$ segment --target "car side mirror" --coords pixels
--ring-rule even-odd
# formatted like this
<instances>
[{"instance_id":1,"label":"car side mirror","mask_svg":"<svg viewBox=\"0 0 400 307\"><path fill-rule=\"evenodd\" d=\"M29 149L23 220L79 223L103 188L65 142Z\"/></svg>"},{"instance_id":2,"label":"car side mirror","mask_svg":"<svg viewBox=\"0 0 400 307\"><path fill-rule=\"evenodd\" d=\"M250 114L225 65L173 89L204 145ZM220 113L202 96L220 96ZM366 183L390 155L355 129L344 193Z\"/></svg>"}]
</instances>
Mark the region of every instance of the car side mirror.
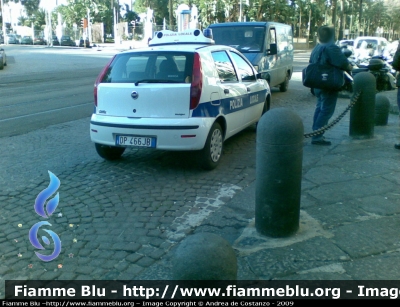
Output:
<instances>
[{"instance_id":1,"label":"car side mirror","mask_svg":"<svg viewBox=\"0 0 400 307\"><path fill-rule=\"evenodd\" d=\"M277 44L270 44L270 48L266 50L268 51L266 51L267 53L267 55L273 55L277 54Z\"/></svg>"},{"instance_id":2,"label":"car side mirror","mask_svg":"<svg viewBox=\"0 0 400 307\"><path fill-rule=\"evenodd\" d=\"M262 73L257 73L256 75L256 79L262 79L261 74Z\"/></svg>"}]
</instances>

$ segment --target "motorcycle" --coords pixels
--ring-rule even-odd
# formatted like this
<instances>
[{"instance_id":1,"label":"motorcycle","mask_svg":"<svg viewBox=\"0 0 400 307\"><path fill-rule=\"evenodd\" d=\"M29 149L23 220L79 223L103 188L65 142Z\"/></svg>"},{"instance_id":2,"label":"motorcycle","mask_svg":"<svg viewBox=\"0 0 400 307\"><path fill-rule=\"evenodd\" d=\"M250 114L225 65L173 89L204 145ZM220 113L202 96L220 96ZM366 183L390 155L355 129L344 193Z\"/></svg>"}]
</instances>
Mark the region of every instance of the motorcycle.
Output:
<instances>
[{"instance_id":1,"label":"motorcycle","mask_svg":"<svg viewBox=\"0 0 400 307\"><path fill-rule=\"evenodd\" d=\"M389 63L391 59L387 59L382 56L372 56L366 63L366 61L358 63L358 68L353 68L352 72L353 78L357 74L361 72L369 72L375 77L376 81L376 88L377 92L393 90L396 88L396 84L395 71Z\"/></svg>"},{"instance_id":2,"label":"motorcycle","mask_svg":"<svg viewBox=\"0 0 400 307\"><path fill-rule=\"evenodd\" d=\"M353 91L353 79L358 73L363 72L369 72L375 77L376 81L376 90L377 92L393 90L396 88L396 80L395 76L396 72L391 66L392 59L384 57L383 55L373 56L374 57L351 59L349 60L353 67L352 73L345 73L345 83L340 92L339 91L339 96L349 97ZM351 58L352 52L346 48L341 49L346 58Z\"/></svg>"}]
</instances>

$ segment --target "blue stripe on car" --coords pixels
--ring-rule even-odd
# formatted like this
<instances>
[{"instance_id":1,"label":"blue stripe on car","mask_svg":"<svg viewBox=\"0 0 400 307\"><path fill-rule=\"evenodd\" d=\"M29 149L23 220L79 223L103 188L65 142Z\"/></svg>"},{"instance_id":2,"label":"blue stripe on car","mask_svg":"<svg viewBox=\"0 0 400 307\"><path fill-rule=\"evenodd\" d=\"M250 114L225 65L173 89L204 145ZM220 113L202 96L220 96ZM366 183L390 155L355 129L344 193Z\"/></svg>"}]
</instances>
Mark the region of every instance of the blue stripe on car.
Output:
<instances>
[{"instance_id":1,"label":"blue stripe on car","mask_svg":"<svg viewBox=\"0 0 400 307\"><path fill-rule=\"evenodd\" d=\"M260 91L249 94L217 100L201 103L199 104L197 108L193 110L192 117L215 117L220 114L228 115L227 114L242 110L249 107L260 103L264 103L267 90Z\"/></svg>"}]
</instances>

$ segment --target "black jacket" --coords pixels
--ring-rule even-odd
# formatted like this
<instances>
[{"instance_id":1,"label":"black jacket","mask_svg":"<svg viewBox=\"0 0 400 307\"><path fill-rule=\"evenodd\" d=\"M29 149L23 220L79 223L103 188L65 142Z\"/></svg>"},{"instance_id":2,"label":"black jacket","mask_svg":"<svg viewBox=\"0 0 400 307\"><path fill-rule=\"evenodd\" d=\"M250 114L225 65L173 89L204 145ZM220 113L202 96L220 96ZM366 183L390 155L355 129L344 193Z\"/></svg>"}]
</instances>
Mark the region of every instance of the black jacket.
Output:
<instances>
[{"instance_id":1,"label":"black jacket","mask_svg":"<svg viewBox=\"0 0 400 307\"><path fill-rule=\"evenodd\" d=\"M400 71L400 44L399 42L399 47L397 49L393 58L393 61L392 66L395 70Z\"/></svg>"},{"instance_id":2,"label":"black jacket","mask_svg":"<svg viewBox=\"0 0 400 307\"><path fill-rule=\"evenodd\" d=\"M318 59L318 56L322 53L320 60L320 64L329 64L338 68L345 71L351 71L352 67L348 60L339 47L332 42L324 44L318 44L313 50L310 57L310 63L316 63Z\"/></svg>"}]
</instances>

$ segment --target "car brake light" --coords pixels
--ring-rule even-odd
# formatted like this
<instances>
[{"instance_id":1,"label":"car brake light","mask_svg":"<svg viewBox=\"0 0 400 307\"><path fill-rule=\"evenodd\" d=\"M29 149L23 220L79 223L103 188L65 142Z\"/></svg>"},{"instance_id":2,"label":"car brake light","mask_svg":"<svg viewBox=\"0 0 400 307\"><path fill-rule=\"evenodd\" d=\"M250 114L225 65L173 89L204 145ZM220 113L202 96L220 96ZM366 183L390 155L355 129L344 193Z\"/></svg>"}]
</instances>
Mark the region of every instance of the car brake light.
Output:
<instances>
[{"instance_id":1,"label":"car brake light","mask_svg":"<svg viewBox=\"0 0 400 307\"><path fill-rule=\"evenodd\" d=\"M115 57L115 54L112 58L103 69L98 76L95 82L94 87L94 103L97 108L97 94L98 86L101 82L106 74L111 64Z\"/></svg>"},{"instance_id":2,"label":"car brake light","mask_svg":"<svg viewBox=\"0 0 400 307\"><path fill-rule=\"evenodd\" d=\"M191 110L195 109L198 105L200 101L200 99L202 88L202 69L201 64L200 57L198 53L195 53L194 56L193 69L191 86L190 93L190 108Z\"/></svg>"}]
</instances>

